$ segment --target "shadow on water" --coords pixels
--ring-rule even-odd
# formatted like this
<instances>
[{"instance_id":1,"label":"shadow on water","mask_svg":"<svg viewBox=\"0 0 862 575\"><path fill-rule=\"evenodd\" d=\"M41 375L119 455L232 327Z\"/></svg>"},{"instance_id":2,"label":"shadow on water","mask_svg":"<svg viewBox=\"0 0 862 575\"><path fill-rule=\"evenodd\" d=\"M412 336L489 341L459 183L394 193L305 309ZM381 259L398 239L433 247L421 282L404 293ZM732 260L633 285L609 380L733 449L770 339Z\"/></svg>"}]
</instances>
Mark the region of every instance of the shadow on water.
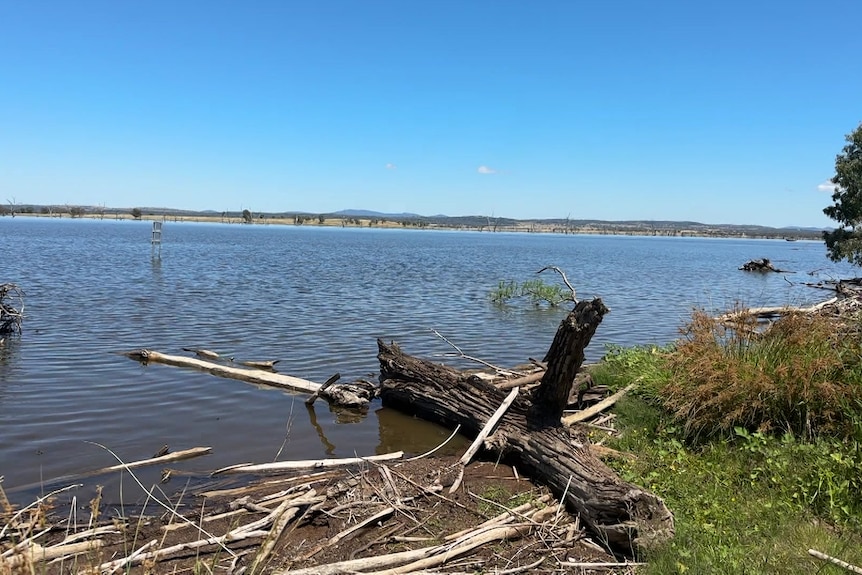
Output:
<instances>
[{"instance_id":1,"label":"shadow on water","mask_svg":"<svg viewBox=\"0 0 862 575\"><path fill-rule=\"evenodd\" d=\"M8 391L6 388L15 382L14 372L17 365L20 361L21 352L20 348L21 344L21 338L19 334L8 334L4 335L0 335L0 362L0 411L4 411L12 407L3 405L6 403L5 398Z\"/></svg>"},{"instance_id":2,"label":"shadow on water","mask_svg":"<svg viewBox=\"0 0 862 575\"><path fill-rule=\"evenodd\" d=\"M403 450L409 456L422 454L435 448L448 438L452 431L441 426L409 416L390 408L382 407L375 411L379 428L379 442L375 453L380 454ZM464 450L469 444L468 440L458 434L434 455L451 455Z\"/></svg>"},{"instance_id":3,"label":"shadow on water","mask_svg":"<svg viewBox=\"0 0 862 575\"><path fill-rule=\"evenodd\" d=\"M330 442L326 436L324 430L318 422L314 405L305 405L308 412L311 426L315 431L322 444L325 453L327 457L332 457L335 451L335 445Z\"/></svg>"}]
</instances>

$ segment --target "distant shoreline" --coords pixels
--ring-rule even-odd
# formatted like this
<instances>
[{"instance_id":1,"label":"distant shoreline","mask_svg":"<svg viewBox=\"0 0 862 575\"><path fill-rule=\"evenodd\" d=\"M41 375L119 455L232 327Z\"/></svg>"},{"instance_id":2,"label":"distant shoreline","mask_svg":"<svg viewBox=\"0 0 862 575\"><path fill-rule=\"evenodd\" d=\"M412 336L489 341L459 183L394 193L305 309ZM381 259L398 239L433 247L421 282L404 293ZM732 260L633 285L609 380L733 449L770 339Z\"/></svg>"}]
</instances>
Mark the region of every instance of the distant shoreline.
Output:
<instances>
[{"instance_id":1,"label":"distant shoreline","mask_svg":"<svg viewBox=\"0 0 862 575\"><path fill-rule=\"evenodd\" d=\"M255 214L247 221L240 212L225 212L221 215L170 211L158 213L150 210L135 218L130 210L106 209L89 208L93 211L72 212L51 210L48 214L41 211L18 211L13 215L5 212L0 217L57 218L64 219L96 219L253 225L281 225L323 227L440 230L453 231L528 233L552 233L564 235L611 235L634 236L731 238L770 239L793 241L800 240L823 240L820 230L732 225L711 225L688 222L623 222L601 221L536 220L488 219L482 221L480 217L459 217L383 216L322 214L318 215L302 214Z\"/></svg>"}]
</instances>

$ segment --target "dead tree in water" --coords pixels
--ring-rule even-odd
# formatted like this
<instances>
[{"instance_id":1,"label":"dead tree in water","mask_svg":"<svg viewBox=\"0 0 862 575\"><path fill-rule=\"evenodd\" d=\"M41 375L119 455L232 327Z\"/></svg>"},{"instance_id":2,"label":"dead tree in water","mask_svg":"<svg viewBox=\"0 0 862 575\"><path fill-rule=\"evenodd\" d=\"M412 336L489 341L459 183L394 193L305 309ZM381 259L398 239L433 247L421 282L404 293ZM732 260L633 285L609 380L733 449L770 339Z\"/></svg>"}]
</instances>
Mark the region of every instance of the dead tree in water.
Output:
<instances>
[{"instance_id":1,"label":"dead tree in water","mask_svg":"<svg viewBox=\"0 0 862 575\"><path fill-rule=\"evenodd\" d=\"M23 299L24 293L15 283L5 283L0 285L0 335L19 332L20 334L23 317L24 304ZM20 305L16 309L15 305Z\"/></svg>"},{"instance_id":2,"label":"dead tree in water","mask_svg":"<svg viewBox=\"0 0 862 575\"><path fill-rule=\"evenodd\" d=\"M770 260L767 258L763 258L758 260L751 260L739 268L739 270L744 271L767 272L790 273L786 270L782 270L774 267Z\"/></svg>"},{"instance_id":3,"label":"dead tree in water","mask_svg":"<svg viewBox=\"0 0 862 575\"><path fill-rule=\"evenodd\" d=\"M546 483L574 509L596 534L615 550L628 553L668 540L674 533L673 516L662 500L650 492L625 482L590 452L586 435L561 425L560 419L570 394L574 378L584 358L584 350L608 309L599 298L589 301L581 301L561 323L546 357L548 368L540 385L532 395L519 394L500 419L496 430L484 442L484 448L508 457L520 469L528 470L535 480ZM381 374L381 394L384 404L451 427L461 425L462 433L476 436L505 399L506 392L479 378L452 368L406 355L394 344L388 345L378 339Z\"/></svg>"}]
</instances>

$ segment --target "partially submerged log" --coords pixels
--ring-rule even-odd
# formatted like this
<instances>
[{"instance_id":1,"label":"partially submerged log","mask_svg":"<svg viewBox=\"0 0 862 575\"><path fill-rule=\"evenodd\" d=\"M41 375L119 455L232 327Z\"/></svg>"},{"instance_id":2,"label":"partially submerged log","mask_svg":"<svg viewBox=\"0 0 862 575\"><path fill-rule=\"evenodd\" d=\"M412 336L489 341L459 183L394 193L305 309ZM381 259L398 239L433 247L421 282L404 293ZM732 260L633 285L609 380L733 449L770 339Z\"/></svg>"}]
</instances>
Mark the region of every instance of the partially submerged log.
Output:
<instances>
[{"instance_id":1,"label":"partially submerged log","mask_svg":"<svg viewBox=\"0 0 862 575\"><path fill-rule=\"evenodd\" d=\"M761 258L763 259L751 260L738 269L742 271L765 272L791 273L787 271L775 268L768 258Z\"/></svg>"},{"instance_id":2,"label":"partially submerged log","mask_svg":"<svg viewBox=\"0 0 862 575\"><path fill-rule=\"evenodd\" d=\"M363 382L352 384L329 387L329 389L321 389L321 384L288 375L268 372L260 369L244 369L195 358L165 354L152 350L142 349L125 353L128 357L145 363L154 362L179 367L188 367L202 370L218 376L239 380L254 384L260 384L309 393L317 393L335 405L346 407L366 407L377 391Z\"/></svg>"},{"instance_id":3,"label":"partially submerged log","mask_svg":"<svg viewBox=\"0 0 862 575\"><path fill-rule=\"evenodd\" d=\"M573 379L583 359L583 350L607 310L600 299L581 301L561 324L547 357L548 371L533 396L519 395L501 418L495 433L485 441L485 447L510 458L519 469L530 469L535 479L546 483L569 504L601 539L616 550L627 553L668 540L674 533L673 516L662 500L652 493L624 481L590 452L585 435L561 426L560 418L570 393ZM396 344L388 345L378 339L382 383L381 394L384 404L448 426L461 425L464 433L477 435L505 399L505 392L486 382L448 367L404 354Z\"/></svg>"},{"instance_id":4,"label":"partially submerged log","mask_svg":"<svg viewBox=\"0 0 862 575\"><path fill-rule=\"evenodd\" d=\"M736 310L719 315L714 319L721 323L733 328L736 324L740 324L750 319L761 320L773 320L792 313L809 314L816 313L838 302L838 298L831 298L831 299L809 306L800 307L796 306L787 306L755 307Z\"/></svg>"}]
</instances>

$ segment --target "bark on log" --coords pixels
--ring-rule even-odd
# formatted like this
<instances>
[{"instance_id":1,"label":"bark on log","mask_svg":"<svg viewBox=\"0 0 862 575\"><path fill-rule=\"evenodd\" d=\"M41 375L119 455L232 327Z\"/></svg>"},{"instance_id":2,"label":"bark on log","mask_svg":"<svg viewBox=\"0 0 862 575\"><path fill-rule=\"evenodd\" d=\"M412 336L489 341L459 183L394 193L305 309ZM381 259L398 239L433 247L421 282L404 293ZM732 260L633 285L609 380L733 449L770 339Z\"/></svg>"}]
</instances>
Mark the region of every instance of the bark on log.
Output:
<instances>
[{"instance_id":1,"label":"bark on log","mask_svg":"<svg viewBox=\"0 0 862 575\"><path fill-rule=\"evenodd\" d=\"M560 324L550 347L543 361L547 362L548 366L541 384L533 395L534 415L535 420L546 419L550 425L559 425L559 419L568 402L575 376L584 360L584 350L594 334L604 315L609 311L600 298L588 301L584 300L578 302L573 310Z\"/></svg>"},{"instance_id":2,"label":"bark on log","mask_svg":"<svg viewBox=\"0 0 862 575\"><path fill-rule=\"evenodd\" d=\"M623 481L588 449L586 436L576 430L568 430L561 425L560 419L576 368L583 359L583 349L606 311L601 300L580 302L562 324L555 339L575 347L567 348L561 343L554 354L549 354L549 373L553 368L558 375L556 380L544 379L534 396L544 400L539 404L525 394L518 397L500 420L496 433L485 442L485 447L510 457L518 467L530 470L534 478L547 484L577 512L595 533L617 551L628 553L668 540L674 533L673 516L661 499L649 492ZM475 436L505 399L505 393L491 384L448 367L404 354L395 344L388 345L378 339L382 383L381 394L384 404L447 426L461 425L463 433ZM565 393L560 389L539 391L547 385L565 388Z\"/></svg>"}]
</instances>

